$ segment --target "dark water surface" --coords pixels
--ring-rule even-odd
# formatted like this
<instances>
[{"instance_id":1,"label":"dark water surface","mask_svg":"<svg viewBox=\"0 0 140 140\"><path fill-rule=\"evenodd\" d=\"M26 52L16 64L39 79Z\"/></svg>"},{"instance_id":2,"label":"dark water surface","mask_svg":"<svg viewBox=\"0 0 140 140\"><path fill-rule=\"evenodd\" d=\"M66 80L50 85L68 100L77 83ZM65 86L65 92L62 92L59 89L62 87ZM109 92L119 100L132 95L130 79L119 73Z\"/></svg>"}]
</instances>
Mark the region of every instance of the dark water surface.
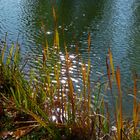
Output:
<instances>
[{"instance_id":1,"label":"dark water surface","mask_svg":"<svg viewBox=\"0 0 140 140\"><path fill-rule=\"evenodd\" d=\"M71 51L71 57L75 56L74 49L75 51L75 39L79 44L79 51L85 60L85 62L88 58L87 49L87 35L90 30L92 39L91 48L91 55L90 55L92 64L93 78L94 80L94 74L103 75L106 71L105 60L108 48L111 47L115 62L115 66L119 65L121 67L122 85L124 89L124 94L126 94L125 100L126 108L126 113L129 106L130 99L131 101L133 97L127 97L127 95L132 93L132 81L131 83L134 71L140 75L140 0L56 0L58 21L58 26L61 37L62 35L62 29L64 29L64 39L68 46ZM35 51L42 41L42 30L41 32L42 21L46 26L46 34L50 43L52 42L53 31L53 27L52 8L50 0L0 0L0 39L3 39L6 32L8 33L8 41L15 41L19 35L19 41L21 45L22 52L25 53L31 48ZM62 52L62 60L63 58L63 50ZM137 93L140 94L140 91Z\"/></svg>"}]
</instances>

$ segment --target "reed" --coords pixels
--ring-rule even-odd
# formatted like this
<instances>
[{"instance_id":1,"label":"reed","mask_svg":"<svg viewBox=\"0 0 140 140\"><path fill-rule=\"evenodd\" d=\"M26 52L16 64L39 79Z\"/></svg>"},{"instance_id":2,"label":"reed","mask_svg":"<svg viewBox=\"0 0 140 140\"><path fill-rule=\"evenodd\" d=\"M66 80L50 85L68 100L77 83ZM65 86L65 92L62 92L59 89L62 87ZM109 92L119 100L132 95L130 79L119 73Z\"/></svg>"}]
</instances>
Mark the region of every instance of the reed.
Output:
<instances>
[{"instance_id":1,"label":"reed","mask_svg":"<svg viewBox=\"0 0 140 140\"><path fill-rule=\"evenodd\" d=\"M0 85L4 86L3 90L0 90L0 96L3 104L7 110L8 107L9 111L3 113L6 115L13 110L16 115L12 117L15 119L21 114L24 115L26 114L28 119L17 119L15 127L10 130L14 133L10 136L20 138L24 137L29 136L34 128L34 131L39 130L45 130L45 134L41 134L50 139L75 139L79 140L86 139L88 140L93 139L114 139L118 140L127 139L132 139L135 135L135 138L140 135L138 130L139 120L139 115L140 107L137 101L137 76L134 77L134 86L133 115L133 126L128 122L126 126L125 121L127 121L123 118L122 99L123 99L121 87L121 78L120 69L118 66L115 73L115 71L111 49L109 49L107 59L106 57L107 75L110 90L113 97L113 91L114 85L117 86L118 92L118 100L113 104L115 120L115 124L113 126L111 121L111 117L109 113L108 105L103 99L95 98L95 102L99 103L99 107L95 104L91 103L91 98L92 94L99 96L95 89L95 93L92 92L91 73L90 55L91 43L91 36L89 32L87 39L87 51L89 55L88 62L88 66L82 62L82 65L78 67L78 70L81 75L82 79L81 88L82 90L80 94L76 90L70 73L70 69L72 66L72 60L67 49L66 44L64 44L65 51L64 60L66 74L65 75L67 80L63 84L61 81L62 74L61 73L62 67L60 57L60 52L59 33L57 27L57 21L55 9L53 7L53 15L55 24L54 31L54 39L53 46L49 45L46 36L44 38L41 57L36 56L38 61L34 64L39 66L35 70L31 68L28 74L28 78L27 79L22 66L20 68L20 47L17 42L16 44L13 43L9 49L6 43L6 38L5 43L1 45L0 62ZM79 56L77 60L77 63L83 59ZM78 45L76 45L76 52L78 55ZM118 129L113 131L111 128L112 126ZM42 28L45 35L45 29L42 23ZM129 131L132 126L133 128L133 132ZM7 104L11 103L10 108ZM18 124L22 124L22 127L17 125ZM100 93L100 85L98 91ZM26 125L27 129L24 129ZM116 98L111 98L113 100ZM51 62L51 65L48 63Z\"/></svg>"},{"instance_id":2,"label":"reed","mask_svg":"<svg viewBox=\"0 0 140 140\"><path fill-rule=\"evenodd\" d=\"M133 89L134 93L133 106L133 120L134 130L134 134L135 136L137 125L138 127L139 121L139 111L140 113L139 103L137 101L137 78L138 80L137 75L136 73L134 76L134 88Z\"/></svg>"},{"instance_id":3,"label":"reed","mask_svg":"<svg viewBox=\"0 0 140 140\"><path fill-rule=\"evenodd\" d=\"M117 67L116 74L116 78L118 90L118 101L117 106L118 104L117 111L117 125L118 135L118 139L122 140L123 139L122 134L123 128L123 124L122 109L122 98L121 83L120 73L120 69L121 68Z\"/></svg>"}]
</instances>

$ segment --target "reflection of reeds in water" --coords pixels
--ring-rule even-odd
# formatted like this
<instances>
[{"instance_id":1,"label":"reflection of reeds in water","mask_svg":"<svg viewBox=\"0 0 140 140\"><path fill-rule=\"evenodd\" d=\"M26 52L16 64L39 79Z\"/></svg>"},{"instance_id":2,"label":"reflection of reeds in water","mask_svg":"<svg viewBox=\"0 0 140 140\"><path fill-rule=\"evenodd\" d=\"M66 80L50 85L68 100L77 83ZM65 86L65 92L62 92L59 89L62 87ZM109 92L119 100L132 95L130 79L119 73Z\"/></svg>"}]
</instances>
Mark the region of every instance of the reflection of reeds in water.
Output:
<instances>
[{"instance_id":1,"label":"reflection of reeds in water","mask_svg":"<svg viewBox=\"0 0 140 140\"><path fill-rule=\"evenodd\" d=\"M0 60L1 66L0 64L1 71L0 73L3 78L1 84L7 84L7 79L9 80L9 84L7 88L9 88L9 92L8 92L13 99L11 100L9 99L13 104L11 108L16 106L16 109L29 115L34 120L32 126L33 127L42 127L46 128L47 132L47 136L53 139L62 139L63 137L73 139L71 138L82 139L128 139L138 135L138 131L137 127L139 123L139 109L140 107L136 97L137 93L137 77L134 78L134 93L133 116L133 126L134 132L130 131L131 124L124 125L124 122L122 114L122 98L121 83L120 70L118 66L115 73L112 54L110 48L106 61L107 71L107 75L109 83L110 90L113 97L113 85L116 85L118 89L118 95L117 104L113 104L115 120L116 124L114 124L112 129L112 125L110 121L110 117L107 104L102 98L100 101L98 97L94 99L94 102L99 104L91 104L91 98L92 94L96 95L97 93L92 93L93 91L93 87L91 83L91 66L89 57L87 65L83 63L79 56L78 61L75 56L71 56L67 49L65 44L65 53L60 52L59 43L59 34L57 29L57 25L55 24L54 41L53 47L49 47L47 39L45 36L45 42L42 48L42 54L38 58L37 54L35 57L37 61L32 65L37 66L36 70L31 68L28 79L26 80L19 66L19 45L12 45L7 54L6 52L7 48L6 42L2 47ZM71 74L71 70L73 67L74 60L75 58L75 64L81 64L74 68L79 72L81 77L80 88L80 92L77 91L74 81L72 77L75 73ZM89 32L87 39L88 48L87 51L90 57L91 38L90 34ZM8 96L4 94L5 90L1 90L1 94L3 98ZM53 15L56 24L56 12L53 8ZM78 46L76 46L76 54L78 54ZM116 79L114 78L116 73Z\"/></svg>"}]
</instances>

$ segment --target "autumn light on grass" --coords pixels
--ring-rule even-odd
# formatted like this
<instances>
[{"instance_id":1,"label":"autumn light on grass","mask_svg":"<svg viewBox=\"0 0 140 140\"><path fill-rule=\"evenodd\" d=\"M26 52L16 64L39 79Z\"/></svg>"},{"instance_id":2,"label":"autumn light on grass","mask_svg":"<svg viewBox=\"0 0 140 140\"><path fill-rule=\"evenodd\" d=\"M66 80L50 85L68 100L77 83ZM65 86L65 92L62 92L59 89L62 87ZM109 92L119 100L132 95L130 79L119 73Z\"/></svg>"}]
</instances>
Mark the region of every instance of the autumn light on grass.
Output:
<instances>
[{"instance_id":1,"label":"autumn light on grass","mask_svg":"<svg viewBox=\"0 0 140 140\"><path fill-rule=\"evenodd\" d=\"M98 102L99 106L92 103L92 94L97 95L97 91L101 90L97 88L94 93L90 91L93 86L91 82L91 75L90 70L91 68L90 57L88 59L87 66L83 61L81 55L77 61L81 61L81 65L77 68L80 73L82 78L80 95L76 90L71 77L70 69L72 66L72 59L70 56L70 52L68 52L66 43L64 43L64 63L66 80L62 83L61 79L62 75L61 71L62 67L60 55L60 45L59 41L60 37L57 27L57 20L55 11L53 7L54 27L54 40L53 45L49 45L46 36L45 39L45 43L43 42L41 57L37 55L38 61L32 61L38 66L35 70L27 66L27 64L21 64L20 46L18 42L15 44L7 45L6 39L5 37L4 43L0 45L0 117L0 126L1 124L0 133L0 137L3 139L37 139L60 140L58 139L67 140L74 140L72 139L81 140L111 139L118 140L136 140L140 138L140 104L137 98L137 85L138 79L137 75L134 76L133 95L133 111L131 120L126 120L123 116L122 92L121 85L121 71L119 67L120 66L114 67L113 59L113 55L109 47L106 59L106 65L107 69L106 74L108 87L111 95L114 96L113 89L115 85L118 95L116 100L114 101L113 112L115 114L109 114L108 105L103 98L95 98L94 103ZM87 51L90 56L91 43L91 36L89 31L87 38ZM47 66L49 61L55 61L51 66ZM25 68L28 67L28 73L25 74ZM111 121L111 117L115 118L114 122ZM44 32L45 34L45 28L42 23ZM58 61L53 60L54 56ZM78 45L76 49L78 50Z\"/></svg>"}]
</instances>

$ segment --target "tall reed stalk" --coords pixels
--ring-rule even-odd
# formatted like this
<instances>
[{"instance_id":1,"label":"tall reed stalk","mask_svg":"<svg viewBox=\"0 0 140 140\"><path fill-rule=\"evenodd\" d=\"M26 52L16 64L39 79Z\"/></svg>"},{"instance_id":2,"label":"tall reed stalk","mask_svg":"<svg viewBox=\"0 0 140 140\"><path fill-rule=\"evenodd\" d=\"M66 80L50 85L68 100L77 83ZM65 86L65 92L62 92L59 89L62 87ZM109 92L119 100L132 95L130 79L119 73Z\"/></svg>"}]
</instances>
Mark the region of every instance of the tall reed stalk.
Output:
<instances>
[{"instance_id":1,"label":"tall reed stalk","mask_svg":"<svg viewBox=\"0 0 140 140\"><path fill-rule=\"evenodd\" d=\"M54 29L54 37L53 46L49 45L46 35L45 36L46 31L45 27L42 22L42 27L44 41L42 44L42 52L41 57L36 55L37 61L34 65L38 65L37 72L31 68L29 71L27 80L20 67L20 47L17 42L16 46L14 42L9 49L6 43L6 38L1 51L0 58L0 83L7 85L6 88L9 91L3 90L1 94L4 99L3 94L8 92L12 98L11 101L14 105L10 106L18 111L23 112L28 115L37 127L41 128L45 128L47 137L51 139L74 139L72 138L81 139L85 139L89 140L94 139L116 139L121 140L127 137L126 130L124 123L122 104L122 100L121 77L120 69L118 66L115 73L115 71L111 49L108 50L108 55L106 59L107 72L107 76L110 90L112 97L114 97L114 86L117 86L118 92L118 97L117 104L113 103L113 113L114 113L117 130L117 132L112 135L111 125L108 104L102 98L100 102L98 97L94 99L98 101L100 106L98 107L94 104L91 103L91 97L93 93L96 97L96 90L94 90L91 81L91 63L90 59L91 43L91 35L89 32L87 38L88 66L84 63L80 66L77 67L77 71L79 71L81 78L81 88L82 90L80 94L75 90L76 86L74 84L72 80L72 76L70 73L70 69L73 65L72 59L70 57L70 53L67 49L66 44L64 44L65 51L64 54L65 58L64 63L66 74L65 72L66 80L63 84L61 80L62 76L61 72L62 68L60 57L60 44L59 40L60 36L57 26L57 17L55 9L53 7ZM137 78L135 75L134 80L134 85L133 92L134 90L133 109L133 122L134 128L133 135L137 134L137 127L139 123L139 115L140 107L137 101ZM78 50L78 44L76 44L77 63L82 62L82 58L80 58ZM28 123L28 121L24 119L24 123ZM99 87L99 93L100 91L100 85ZM113 101L116 98L112 98ZM7 78L8 80L9 84L7 82Z\"/></svg>"}]
</instances>

